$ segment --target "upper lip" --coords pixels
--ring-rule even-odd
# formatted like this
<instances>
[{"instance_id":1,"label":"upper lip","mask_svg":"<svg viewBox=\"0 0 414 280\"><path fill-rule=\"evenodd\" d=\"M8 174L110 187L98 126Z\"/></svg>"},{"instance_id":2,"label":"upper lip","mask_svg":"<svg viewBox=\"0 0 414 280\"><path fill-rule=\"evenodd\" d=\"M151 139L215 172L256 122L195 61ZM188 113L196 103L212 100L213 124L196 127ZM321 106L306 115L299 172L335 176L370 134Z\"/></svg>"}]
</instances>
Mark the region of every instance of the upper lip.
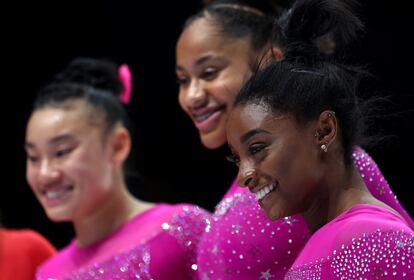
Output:
<instances>
[{"instance_id":1,"label":"upper lip","mask_svg":"<svg viewBox=\"0 0 414 280\"><path fill-rule=\"evenodd\" d=\"M57 191L65 189L68 189L72 187L72 185L68 184L51 184L44 186L40 187L40 191L44 194L50 191Z\"/></svg>"}]
</instances>

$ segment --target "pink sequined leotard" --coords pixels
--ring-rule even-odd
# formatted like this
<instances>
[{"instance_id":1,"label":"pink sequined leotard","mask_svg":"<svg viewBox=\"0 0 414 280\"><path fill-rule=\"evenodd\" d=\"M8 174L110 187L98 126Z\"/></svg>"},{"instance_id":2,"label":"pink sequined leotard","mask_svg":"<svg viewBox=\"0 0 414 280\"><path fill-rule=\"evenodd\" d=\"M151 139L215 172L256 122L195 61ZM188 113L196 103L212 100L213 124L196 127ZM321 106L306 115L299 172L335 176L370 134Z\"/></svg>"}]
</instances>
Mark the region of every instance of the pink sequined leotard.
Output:
<instances>
[{"instance_id":1,"label":"pink sequined leotard","mask_svg":"<svg viewBox=\"0 0 414 280\"><path fill-rule=\"evenodd\" d=\"M338 279L414 279L414 232L399 215L388 209L378 206L366 204L360 204L352 207L315 232L301 252L286 276L286 280L317 279L325 280Z\"/></svg>"},{"instance_id":2,"label":"pink sequined leotard","mask_svg":"<svg viewBox=\"0 0 414 280\"><path fill-rule=\"evenodd\" d=\"M74 240L56 255L41 266L37 273L37 280L56 279L80 279L85 280L100 279L104 280L117 279L193 279L196 259L195 250L201 233L204 229L206 220L209 215L198 207L184 204L177 205L160 204L136 216L104 239L88 246L79 248Z\"/></svg>"},{"instance_id":3,"label":"pink sequined leotard","mask_svg":"<svg viewBox=\"0 0 414 280\"><path fill-rule=\"evenodd\" d=\"M203 280L222 280L227 279L231 280L252 279L282 279L295 260L299 253L310 237L310 233L301 215L283 218L275 221L270 221L259 206L255 197L245 188L240 188L234 182L217 207L200 242L197 261L199 270L199 278ZM354 162L370 191L376 198L386 203L401 214L409 225L414 229L414 223L398 201L372 158L361 148L355 147L353 154Z\"/></svg>"}]
</instances>

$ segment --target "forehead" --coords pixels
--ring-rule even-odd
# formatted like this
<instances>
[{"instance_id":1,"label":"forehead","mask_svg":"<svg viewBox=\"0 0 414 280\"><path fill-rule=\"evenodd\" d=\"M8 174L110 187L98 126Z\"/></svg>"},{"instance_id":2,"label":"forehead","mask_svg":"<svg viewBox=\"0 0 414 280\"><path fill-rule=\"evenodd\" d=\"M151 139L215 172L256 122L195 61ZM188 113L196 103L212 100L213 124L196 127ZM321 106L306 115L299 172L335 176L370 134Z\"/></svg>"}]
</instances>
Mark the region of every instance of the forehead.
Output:
<instances>
[{"instance_id":1,"label":"forehead","mask_svg":"<svg viewBox=\"0 0 414 280\"><path fill-rule=\"evenodd\" d=\"M272 115L266 106L259 104L252 104L248 103L248 104L239 105L233 109L230 115L229 119L227 123L227 131L229 142L231 137L237 134L237 138L241 134L248 132L249 130L264 126L266 124L272 119Z\"/></svg>"},{"instance_id":2,"label":"forehead","mask_svg":"<svg viewBox=\"0 0 414 280\"><path fill-rule=\"evenodd\" d=\"M236 106L232 111L227 124L227 135L230 143L235 143L234 141L238 142L240 137L252 130L257 129L263 129L272 133L280 133L286 129L291 132L297 129L292 129L297 126L295 121L287 115L283 114L278 114L271 111L269 107L263 104L256 104L248 103L248 104Z\"/></svg>"},{"instance_id":3,"label":"forehead","mask_svg":"<svg viewBox=\"0 0 414 280\"><path fill-rule=\"evenodd\" d=\"M271 112L267 106L263 104L256 104L248 103L246 104L240 105L236 107L232 111L229 122L249 127L259 125L268 120L271 119Z\"/></svg>"},{"instance_id":4,"label":"forehead","mask_svg":"<svg viewBox=\"0 0 414 280\"><path fill-rule=\"evenodd\" d=\"M27 126L26 137L28 141L34 141L42 139L52 138L58 134L85 133L91 130L91 125L89 119L91 117L92 111L90 107L83 102L76 102L76 106L56 107L47 106L33 112L30 118Z\"/></svg>"},{"instance_id":5,"label":"forehead","mask_svg":"<svg viewBox=\"0 0 414 280\"><path fill-rule=\"evenodd\" d=\"M239 56L242 53L248 54L250 50L250 38L225 38L212 23L213 18L202 17L197 19L188 26L182 33L177 43L176 50L177 59L178 63L185 58L191 58L196 59L201 54L214 51L232 56L235 55Z\"/></svg>"}]
</instances>

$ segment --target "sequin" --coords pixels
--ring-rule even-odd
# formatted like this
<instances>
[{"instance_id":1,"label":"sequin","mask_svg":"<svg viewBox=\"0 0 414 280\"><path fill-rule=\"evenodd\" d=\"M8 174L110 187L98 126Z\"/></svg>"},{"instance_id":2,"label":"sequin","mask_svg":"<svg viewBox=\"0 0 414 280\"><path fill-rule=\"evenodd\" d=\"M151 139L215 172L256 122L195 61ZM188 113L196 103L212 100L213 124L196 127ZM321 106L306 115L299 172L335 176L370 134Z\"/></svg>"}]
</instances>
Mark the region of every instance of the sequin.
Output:
<instances>
[{"instance_id":1,"label":"sequin","mask_svg":"<svg viewBox=\"0 0 414 280\"><path fill-rule=\"evenodd\" d=\"M173 217L171 221L171 225L166 231L178 241L181 246L186 253L185 256L187 262L187 266L192 268L192 270L197 270L198 266L197 263L197 247L200 241L202 234L205 230L209 223L208 220L209 216L205 211L200 208L196 206L190 207L184 206L181 212L180 212Z\"/></svg>"},{"instance_id":2,"label":"sequin","mask_svg":"<svg viewBox=\"0 0 414 280\"><path fill-rule=\"evenodd\" d=\"M137 279L177 279L192 279L198 267L196 263L196 250L201 234L205 229L210 215L198 207L190 205L173 205L161 204L136 217L122 226L120 230L103 240L86 248L78 248L74 242L48 261L39 269L36 279L41 280L51 279L68 280L103 280L122 279L126 280ZM51 277L51 275L68 275L63 277Z\"/></svg>"},{"instance_id":3,"label":"sequin","mask_svg":"<svg viewBox=\"0 0 414 280\"><path fill-rule=\"evenodd\" d=\"M296 257L310 235L308 230L301 216L288 217L270 222L258 205L256 198L245 189L240 188L234 183L217 207L214 214L201 240L198 258L199 275L200 279L259 279L264 271L271 267L276 279L281 279ZM414 223L399 203L374 161L362 148L356 147L353 153L354 162L369 189L374 196L400 212L414 228ZM245 258L233 258L234 255L243 255Z\"/></svg>"},{"instance_id":4,"label":"sequin","mask_svg":"<svg viewBox=\"0 0 414 280\"><path fill-rule=\"evenodd\" d=\"M244 189L235 186L237 191L224 199L217 206L208 231L204 232L200 245L199 253L197 261L199 269L199 279L209 279L213 280L228 279L281 279L290 265L294 260L295 256L305 243L309 233L301 217L290 217L271 223L258 204L255 196Z\"/></svg>"},{"instance_id":5,"label":"sequin","mask_svg":"<svg viewBox=\"0 0 414 280\"><path fill-rule=\"evenodd\" d=\"M150 259L149 246L144 246L140 247L137 247L125 253L121 254L101 263L96 263L92 266L81 269L70 276L61 278L36 278L39 279L45 279L49 280L53 279L70 280L88 280L111 279L153 279L150 274Z\"/></svg>"},{"instance_id":6,"label":"sequin","mask_svg":"<svg viewBox=\"0 0 414 280\"><path fill-rule=\"evenodd\" d=\"M392 191L388 183L382 174L378 166L375 162L362 148L358 146L354 148L352 155L355 165L358 169L360 174L372 195L376 198L390 206L394 209L400 213L410 226L414 230L414 222L407 212L402 206L397 198Z\"/></svg>"},{"instance_id":7,"label":"sequin","mask_svg":"<svg viewBox=\"0 0 414 280\"><path fill-rule=\"evenodd\" d=\"M333 252L327 259L321 259L315 262L292 268L287 274L285 279L361 279L414 279L414 245L413 247L414 234L405 232L401 230L385 232L378 230L369 235L364 235L358 238L353 239L351 244L341 246L342 250Z\"/></svg>"}]
</instances>

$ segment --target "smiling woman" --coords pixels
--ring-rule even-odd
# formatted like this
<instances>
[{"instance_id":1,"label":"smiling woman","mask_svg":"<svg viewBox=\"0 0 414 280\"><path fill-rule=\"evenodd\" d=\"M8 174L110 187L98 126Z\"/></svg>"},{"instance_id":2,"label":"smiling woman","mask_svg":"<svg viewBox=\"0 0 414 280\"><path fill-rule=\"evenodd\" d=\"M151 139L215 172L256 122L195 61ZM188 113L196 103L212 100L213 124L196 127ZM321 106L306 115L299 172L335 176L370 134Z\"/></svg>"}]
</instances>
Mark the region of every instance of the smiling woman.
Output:
<instances>
[{"instance_id":1,"label":"smiling woman","mask_svg":"<svg viewBox=\"0 0 414 280\"><path fill-rule=\"evenodd\" d=\"M190 24L182 34L177 43L177 58L176 73L180 85L179 102L184 111L189 115L198 131L203 145L211 149L217 148L225 144L225 125L232 101L240 86L247 78L252 69L255 55L250 49L251 43L249 36L238 40L226 40L216 35L217 29L209 17L201 17Z\"/></svg>"},{"instance_id":2,"label":"smiling woman","mask_svg":"<svg viewBox=\"0 0 414 280\"><path fill-rule=\"evenodd\" d=\"M241 90L235 101L227 126L227 138L233 154L233 159L239 168L237 179L239 184L255 193L260 205L270 219L274 220L301 213L312 234L310 238L286 275L286 279L412 279L414 275L414 232L407 221L394 209L374 197L369 191L353 161L353 147L358 144L364 131L364 104L357 98L359 72L345 66L319 61L320 57L309 54L309 61L305 56L292 58L293 62L289 61L289 55L284 61L270 65L253 76Z\"/></svg>"},{"instance_id":3,"label":"smiling woman","mask_svg":"<svg viewBox=\"0 0 414 280\"><path fill-rule=\"evenodd\" d=\"M51 221L60 222L68 221L73 224L77 237L56 255L41 266L37 274L37 279L171 279L171 275L175 275L178 279L191 279L194 272L195 252L199 237L205 226L207 213L195 206L184 204L171 205L163 203L155 204L142 201L134 197L128 192L124 178L123 165L131 150L131 139L127 124L127 115L120 102L128 102L131 92L130 76L125 65L119 68L111 62L84 58L74 60L56 81L47 86L40 91L27 125L25 146L27 154L27 181Z\"/></svg>"},{"instance_id":4,"label":"smiling woman","mask_svg":"<svg viewBox=\"0 0 414 280\"><path fill-rule=\"evenodd\" d=\"M216 149L226 144L226 126L235 96L247 79L261 66L273 59L278 61L298 50L291 48L292 43L306 44L302 51L315 50L323 55L333 59L349 54L349 43L358 37L364 26L352 10L352 1L312 0L299 0L294 2L291 8L276 19L274 5L281 1L253 1L215 0L187 20L176 45L176 73L179 84L179 101L182 108L191 119L198 133L203 146L209 149ZM234 182L217 205L212 219L207 231L203 233L198 252L198 265L199 277L203 279L282 279L310 236L306 223L301 215L289 216L279 216L282 210L277 204L266 210L273 216L284 217L270 223L256 199L265 204L279 186L276 182L269 182L253 195ZM414 226L414 224L399 203L376 164L368 154L359 147L355 147L352 155L360 173L372 194L397 210ZM252 153L260 152L265 146L261 143L250 147ZM207 173L203 178L211 177L215 166L208 164ZM304 162L297 162L303 168L307 168ZM291 146L290 153L295 154L295 149ZM215 181L209 188L215 188ZM282 168L288 169L281 161Z\"/></svg>"}]
</instances>

